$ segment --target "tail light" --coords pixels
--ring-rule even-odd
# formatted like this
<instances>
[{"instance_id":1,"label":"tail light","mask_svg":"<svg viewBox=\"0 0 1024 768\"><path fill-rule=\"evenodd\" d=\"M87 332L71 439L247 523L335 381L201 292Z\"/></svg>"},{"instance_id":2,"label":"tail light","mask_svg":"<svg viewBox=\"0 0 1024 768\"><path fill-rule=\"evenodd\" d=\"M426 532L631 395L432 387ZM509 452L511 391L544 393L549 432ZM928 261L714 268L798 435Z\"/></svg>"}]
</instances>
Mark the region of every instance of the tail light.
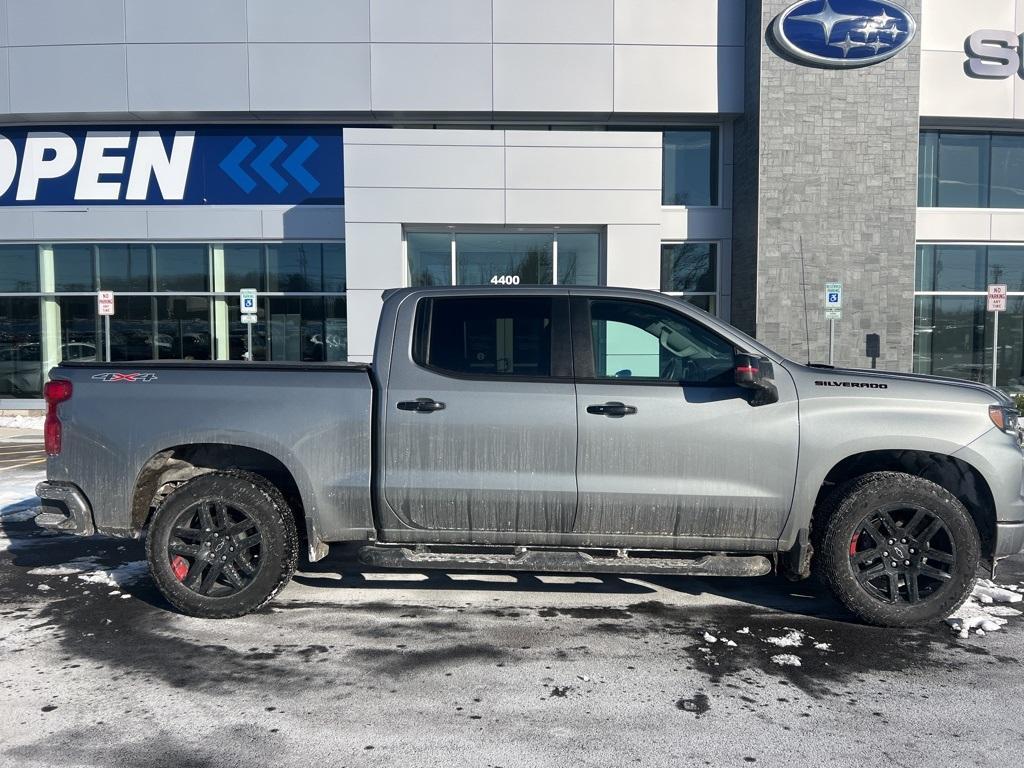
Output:
<instances>
[{"instance_id":1,"label":"tail light","mask_svg":"<svg viewBox=\"0 0 1024 768\"><path fill-rule=\"evenodd\" d=\"M44 396L47 406L47 410L44 425L44 439L45 449L48 455L55 456L60 454L62 446L62 428L57 409L59 404L70 399L72 395L72 382L65 380L53 380L46 383L44 389Z\"/></svg>"}]
</instances>

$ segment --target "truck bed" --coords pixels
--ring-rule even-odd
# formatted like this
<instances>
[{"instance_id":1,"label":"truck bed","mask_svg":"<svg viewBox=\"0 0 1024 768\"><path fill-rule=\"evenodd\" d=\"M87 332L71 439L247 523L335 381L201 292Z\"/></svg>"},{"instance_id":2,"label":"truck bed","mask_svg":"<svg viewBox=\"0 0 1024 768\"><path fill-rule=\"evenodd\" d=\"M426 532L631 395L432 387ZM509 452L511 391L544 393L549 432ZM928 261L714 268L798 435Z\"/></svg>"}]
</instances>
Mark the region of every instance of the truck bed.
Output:
<instances>
[{"instance_id":1,"label":"truck bed","mask_svg":"<svg viewBox=\"0 0 1024 768\"><path fill-rule=\"evenodd\" d=\"M72 398L58 407L64 436L61 454L48 460L48 479L79 484L92 505L97 530L137 536L151 500L136 490L147 472L164 456L185 457L198 451L216 461L218 446L242 446L244 455L235 450L230 462L267 462L287 472L311 525L324 540L364 537L373 527L370 498L370 469L373 387L370 364L334 363L214 361L135 361L127 362L67 362L52 370L51 378L72 381Z\"/></svg>"}]
</instances>

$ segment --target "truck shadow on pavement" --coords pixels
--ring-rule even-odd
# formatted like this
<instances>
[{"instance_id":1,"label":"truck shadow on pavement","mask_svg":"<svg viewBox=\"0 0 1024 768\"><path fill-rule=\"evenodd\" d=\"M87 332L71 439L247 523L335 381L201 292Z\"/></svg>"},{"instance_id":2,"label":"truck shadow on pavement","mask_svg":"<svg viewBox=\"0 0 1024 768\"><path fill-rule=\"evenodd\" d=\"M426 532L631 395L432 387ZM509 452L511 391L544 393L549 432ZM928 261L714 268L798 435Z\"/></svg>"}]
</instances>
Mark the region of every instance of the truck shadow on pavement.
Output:
<instances>
[{"instance_id":1,"label":"truck shadow on pavement","mask_svg":"<svg viewBox=\"0 0 1024 768\"><path fill-rule=\"evenodd\" d=\"M353 563L343 550L317 563L302 562L294 581L301 589L288 588L260 612L227 622L190 619L171 610L144 569L142 542L104 537L85 538L49 533L17 515L0 518L0 618L31 642L40 636L56 640L69 660L84 658L131 675L164 680L169 685L215 691L267 684L300 688L311 678L295 675L296 664L312 664L343 687L363 673L397 681L403 676L446 675L454 663L508 666L539 664L553 670L586 663L591 655L613 653L627 664L649 664L648 656L701 673L709 690L762 690L765 675L814 697L836 696L836 680L882 683L913 668L954 670L979 663L1020 665L1016 658L1000 655L999 637L958 641L943 624L901 631L859 625L812 583L791 584L781 579L634 578L586 575L552 580L549 574L487 574L375 570ZM75 571L76 563L93 570Z\"/></svg>"},{"instance_id":2,"label":"truck shadow on pavement","mask_svg":"<svg viewBox=\"0 0 1024 768\"><path fill-rule=\"evenodd\" d=\"M749 604L754 607L793 614L853 622L853 616L812 579L794 583L775 575L752 578L652 576L633 576L585 573L549 573L448 571L442 570L394 570L369 567L358 562L355 547L336 547L329 556L313 564L303 559L293 580L301 585L328 589L390 591L471 591L525 593L552 593L652 595L667 591L696 598L715 598Z\"/></svg>"}]
</instances>

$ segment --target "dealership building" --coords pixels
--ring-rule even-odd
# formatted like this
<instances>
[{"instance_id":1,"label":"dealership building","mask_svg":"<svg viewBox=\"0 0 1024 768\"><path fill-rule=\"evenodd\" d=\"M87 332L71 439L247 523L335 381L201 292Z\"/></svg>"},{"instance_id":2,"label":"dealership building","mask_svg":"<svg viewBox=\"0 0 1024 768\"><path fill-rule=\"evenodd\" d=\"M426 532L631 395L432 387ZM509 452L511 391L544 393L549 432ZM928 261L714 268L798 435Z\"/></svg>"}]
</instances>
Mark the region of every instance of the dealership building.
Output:
<instances>
[{"instance_id":1,"label":"dealership building","mask_svg":"<svg viewBox=\"0 0 1024 768\"><path fill-rule=\"evenodd\" d=\"M143 359L370 360L383 289L427 285L607 285L646 288L678 295L797 359L827 360L830 346L824 285L842 283L832 352L837 365L914 371L986 381L1024 392L1024 5L1019 0L457 0L0 0L0 408L37 408L46 371L62 359ZM988 284L1007 285L1007 309L996 316L985 307ZM241 289L258 290L255 323L242 322ZM109 331L96 306L99 290L115 294Z\"/></svg>"}]
</instances>

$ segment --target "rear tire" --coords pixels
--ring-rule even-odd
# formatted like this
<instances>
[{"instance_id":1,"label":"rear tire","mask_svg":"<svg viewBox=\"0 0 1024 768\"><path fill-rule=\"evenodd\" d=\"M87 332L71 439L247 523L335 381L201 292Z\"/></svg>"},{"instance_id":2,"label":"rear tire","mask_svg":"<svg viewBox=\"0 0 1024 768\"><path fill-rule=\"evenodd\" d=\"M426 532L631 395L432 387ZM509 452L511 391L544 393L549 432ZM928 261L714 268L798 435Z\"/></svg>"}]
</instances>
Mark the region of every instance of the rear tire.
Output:
<instances>
[{"instance_id":1,"label":"rear tire","mask_svg":"<svg viewBox=\"0 0 1024 768\"><path fill-rule=\"evenodd\" d=\"M165 598L182 613L199 618L232 618L255 611L270 601L289 581L297 566L298 538L293 514L277 488L258 475L245 472L212 472L189 480L168 495L153 516L146 541L147 558L152 576Z\"/></svg>"},{"instance_id":2,"label":"rear tire","mask_svg":"<svg viewBox=\"0 0 1024 768\"><path fill-rule=\"evenodd\" d=\"M856 478L837 488L816 520L814 570L840 602L867 624L900 627L917 625L945 618L964 602L974 587L980 556L980 542L976 525L962 503L939 485L919 477L899 472L875 472Z\"/></svg>"}]
</instances>

